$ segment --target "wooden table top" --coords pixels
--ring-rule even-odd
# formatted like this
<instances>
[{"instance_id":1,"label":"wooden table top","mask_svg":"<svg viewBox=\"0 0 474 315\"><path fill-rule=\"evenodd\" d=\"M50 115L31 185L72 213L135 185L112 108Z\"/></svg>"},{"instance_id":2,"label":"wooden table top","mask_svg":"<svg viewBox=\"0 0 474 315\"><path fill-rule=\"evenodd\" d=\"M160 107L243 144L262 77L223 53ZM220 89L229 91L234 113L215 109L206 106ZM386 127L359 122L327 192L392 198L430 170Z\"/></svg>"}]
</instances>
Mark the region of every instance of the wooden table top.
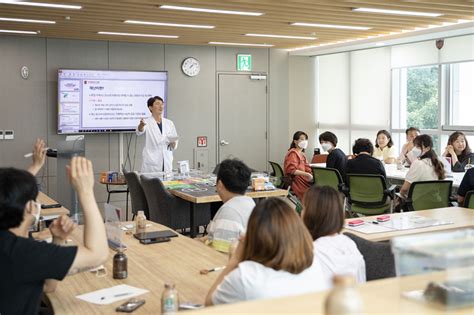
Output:
<instances>
[{"instance_id":1,"label":"wooden table top","mask_svg":"<svg viewBox=\"0 0 474 315\"><path fill-rule=\"evenodd\" d=\"M450 207L446 208L442 208L429 210L424 210L409 212L391 214L391 217L412 216L420 216L449 222L453 222L453 224L449 224L413 229L379 233L366 234L350 229L344 229L343 232L350 232L362 238L372 241L385 241L397 236L407 235L431 232L442 231L465 228L470 228L474 227L474 210L460 207ZM369 222L376 220L377 215L375 216L369 216L360 218ZM352 220L354 219L347 219L346 222Z\"/></svg>"},{"instance_id":2,"label":"wooden table top","mask_svg":"<svg viewBox=\"0 0 474 315\"><path fill-rule=\"evenodd\" d=\"M188 189L182 189L174 190L170 189L169 192L174 195L187 201L194 203L206 203L217 202L221 201L221 199L215 190L215 187L208 186L210 187L207 189L213 189L204 193L200 192L200 193L193 194L193 192ZM245 195L254 198L280 197L286 197L288 193L287 190L281 189L274 189L276 190L256 191L247 191Z\"/></svg>"},{"instance_id":3,"label":"wooden table top","mask_svg":"<svg viewBox=\"0 0 474 315\"><path fill-rule=\"evenodd\" d=\"M53 216L57 215L57 216L65 214L69 215L70 211L68 209L62 206L58 208L44 209L41 210L41 216L45 217L48 216ZM42 204L48 205L53 204L59 203L42 192L39 192L37 199L38 202Z\"/></svg>"},{"instance_id":4,"label":"wooden table top","mask_svg":"<svg viewBox=\"0 0 474 315\"><path fill-rule=\"evenodd\" d=\"M56 314L107 314L114 313L116 307L129 299L125 299L108 305L94 305L78 299L75 296L93 291L110 287L121 284L126 284L151 291L136 298L147 300L145 304L134 312L134 314L161 314L161 296L165 283L175 283L181 302L189 301L196 303L203 303L207 292L218 276L218 272L213 272L206 275L200 275L199 270L225 265L228 259L227 255L217 252L199 241L180 235L169 242L147 245L143 245L130 235L125 235L125 243L128 247L125 253L128 258L128 278L123 280L116 280L112 278L112 258L115 253L111 249L108 261L105 265L108 274L104 277L98 277L92 273L88 272L66 277L58 286L56 292L48 295ZM153 226L147 227L147 231L167 230L167 227L148 221ZM75 234L73 239L81 238Z\"/></svg>"},{"instance_id":5,"label":"wooden table top","mask_svg":"<svg viewBox=\"0 0 474 315\"><path fill-rule=\"evenodd\" d=\"M435 274L411 276L397 278L391 278L367 282L358 286L358 291L363 301L364 307L363 314L382 314L386 315L393 314L421 315L428 314L432 315L443 314L472 315L474 312L474 307L469 307L456 310L445 311L444 309L414 301L401 297L401 293L413 290L424 289L429 281L444 280L443 275ZM291 297L244 302L235 304L223 305L211 307L196 311L190 312L190 314L223 314L227 315L248 314L324 314L324 304L328 291L324 291Z\"/></svg>"}]
</instances>

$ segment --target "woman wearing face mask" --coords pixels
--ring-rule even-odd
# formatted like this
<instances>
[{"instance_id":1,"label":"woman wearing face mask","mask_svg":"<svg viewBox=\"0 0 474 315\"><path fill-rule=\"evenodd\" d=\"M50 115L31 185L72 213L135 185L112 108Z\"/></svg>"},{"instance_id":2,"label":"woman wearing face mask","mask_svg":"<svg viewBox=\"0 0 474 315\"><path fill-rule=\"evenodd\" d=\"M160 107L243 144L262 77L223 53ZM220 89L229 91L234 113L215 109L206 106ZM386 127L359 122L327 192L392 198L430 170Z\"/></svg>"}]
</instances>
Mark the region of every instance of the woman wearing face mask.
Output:
<instances>
[{"instance_id":1,"label":"woman wearing face mask","mask_svg":"<svg viewBox=\"0 0 474 315\"><path fill-rule=\"evenodd\" d=\"M293 136L293 140L285 157L284 168L285 175L288 175L292 177L291 189L301 201L306 191L312 183L313 179L312 172L306 157L304 154L308 144L308 135L302 131L297 131Z\"/></svg>"},{"instance_id":2,"label":"woman wearing face mask","mask_svg":"<svg viewBox=\"0 0 474 315\"><path fill-rule=\"evenodd\" d=\"M319 141L323 150L329 153L327 159L326 163L326 167L331 168L337 169L343 178L345 177L345 170L347 162L347 157L343 151L336 147L338 140L335 134L331 132L327 131L319 135Z\"/></svg>"},{"instance_id":3,"label":"woman wearing face mask","mask_svg":"<svg viewBox=\"0 0 474 315\"><path fill-rule=\"evenodd\" d=\"M377 134L375 146L376 147L372 156L380 160L381 160L387 164L391 164L396 163L397 155L396 149L393 145L391 134L386 130L380 130Z\"/></svg>"},{"instance_id":4,"label":"woman wearing face mask","mask_svg":"<svg viewBox=\"0 0 474 315\"><path fill-rule=\"evenodd\" d=\"M457 131L450 135L448 140L448 144L443 155L443 156L451 159L452 172L464 172L466 164L474 164L474 153L472 153L465 135L464 133Z\"/></svg>"},{"instance_id":5,"label":"woman wearing face mask","mask_svg":"<svg viewBox=\"0 0 474 315\"><path fill-rule=\"evenodd\" d=\"M411 153L418 158L412 164L405 178L405 181L400 191L402 196L406 197L410 187L413 182L421 181L440 180L445 179L446 175L443 163L438 159L437 155L433 149L432 150L433 144L432 138L428 135L420 135L413 140L414 146Z\"/></svg>"}]
</instances>

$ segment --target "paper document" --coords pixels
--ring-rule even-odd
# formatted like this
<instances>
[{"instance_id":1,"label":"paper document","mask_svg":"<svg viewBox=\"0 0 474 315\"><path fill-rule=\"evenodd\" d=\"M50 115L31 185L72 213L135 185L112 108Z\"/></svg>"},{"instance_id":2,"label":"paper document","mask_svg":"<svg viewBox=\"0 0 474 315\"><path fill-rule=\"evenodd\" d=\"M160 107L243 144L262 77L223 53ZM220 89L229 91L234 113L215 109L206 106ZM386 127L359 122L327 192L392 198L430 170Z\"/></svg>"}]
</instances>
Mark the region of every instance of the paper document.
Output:
<instances>
[{"instance_id":1,"label":"paper document","mask_svg":"<svg viewBox=\"0 0 474 315\"><path fill-rule=\"evenodd\" d=\"M353 227L352 227L346 224L345 228L366 234L390 232L394 231L394 229L377 224L374 224L370 222L367 222L362 225Z\"/></svg>"},{"instance_id":2,"label":"paper document","mask_svg":"<svg viewBox=\"0 0 474 315\"><path fill-rule=\"evenodd\" d=\"M95 291L81 295L76 296L77 298L90 303L102 305L110 304L123 299L127 299L141 295L150 291L138 288L127 285L118 285L113 287L112 287Z\"/></svg>"},{"instance_id":3,"label":"paper document","mask_svg":"<svg viewBox=\"0 0 474 315\"><path fill-rule=\"evenodd\" d=\"M168 136L167 139L168 137L168 142L174 142L178 140L179 140L179 136Z\"/></svg>"}]
</instances>

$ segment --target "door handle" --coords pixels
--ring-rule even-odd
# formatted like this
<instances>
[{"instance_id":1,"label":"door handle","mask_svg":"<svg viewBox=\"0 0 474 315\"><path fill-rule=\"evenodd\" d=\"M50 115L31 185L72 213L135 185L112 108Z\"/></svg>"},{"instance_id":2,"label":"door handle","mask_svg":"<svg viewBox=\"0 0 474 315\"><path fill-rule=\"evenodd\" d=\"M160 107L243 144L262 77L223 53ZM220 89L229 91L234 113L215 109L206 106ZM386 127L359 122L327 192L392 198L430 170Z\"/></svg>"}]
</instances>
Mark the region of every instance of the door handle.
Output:
<instances>
[{"instance_id":1,"label":"door handle","mask_svg":"<svg viewBox=\"0 0 474 315\"><path fill-rule=\"evenodd\" d=\"M220 143L221 146L225 146L230 144L230 143L224 140L221 140Z\"/></svg>"}]
</instances>

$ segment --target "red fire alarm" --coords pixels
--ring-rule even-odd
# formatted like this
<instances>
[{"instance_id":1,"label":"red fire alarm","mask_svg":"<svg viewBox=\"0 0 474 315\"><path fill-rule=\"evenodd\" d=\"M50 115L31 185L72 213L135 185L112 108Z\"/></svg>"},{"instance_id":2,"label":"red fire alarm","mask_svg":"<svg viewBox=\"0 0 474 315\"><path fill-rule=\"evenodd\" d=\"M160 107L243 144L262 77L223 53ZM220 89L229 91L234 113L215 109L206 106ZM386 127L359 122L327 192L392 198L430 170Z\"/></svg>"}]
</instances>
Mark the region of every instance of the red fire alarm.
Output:
<instances>
[{"instance_id":1,"label":"red fire alarm","mask_svg":"<svg viewBox=\"0 0 474 315\"><path fill-rule=\"evenodd\" d=\"M207 147L207 136L198 136L197 139L197 147Z\"/></svg>"}]
</instances>

